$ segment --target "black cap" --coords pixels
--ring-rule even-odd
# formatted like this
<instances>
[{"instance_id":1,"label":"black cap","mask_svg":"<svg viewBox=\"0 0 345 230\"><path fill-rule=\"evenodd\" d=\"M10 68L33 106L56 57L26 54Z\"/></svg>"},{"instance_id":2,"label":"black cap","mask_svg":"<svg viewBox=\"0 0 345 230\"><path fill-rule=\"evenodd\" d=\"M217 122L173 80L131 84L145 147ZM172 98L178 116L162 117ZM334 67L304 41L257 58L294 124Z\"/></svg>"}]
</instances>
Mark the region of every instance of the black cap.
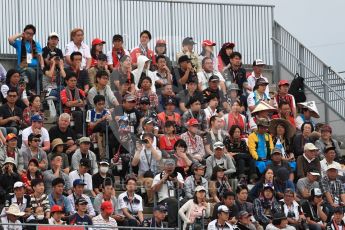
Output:
<instances>
[{"instance_id":1,"label":"black cap","mask_svg":"<svg viewBox=\"0 0 345 230\"><path fill-rule=\"evenodd\" d=\"M213 75L209 78L209 82L212 81L219 81L220 79L218 76L214 75Z\"/></svg>"},{"instance_id":2,"label":"black cap","mask_svg":"<svg viewBox=\"0 0 345 230\"><path fill-rule=\"evenodd\" d=\"M107 56L104 54L102 53L97 56L97 60L103 61L107 61Z\"/></svg>"},{"instance_id":3,"label":"black cap","mask_svg":"<svg viewBox=\"0 0 345 230\"><path fill-rule=\"evenodd\" d=\"M287 219L286 215L282 212L276 212L275 214L274 212L273 219L273 220L277 220L275 221Z\"/></svg>"},{"instance_id":4,"label":"black cap","mask_svg":"<svg viewBox=\"0 0 345 230\"><path fill-rule=\"evenodd\" d=\"M119 41L123 42L123 38L122 35L118 34L115 34L113 37L112 41L115 42L115 41Z\"/></svg>"},{"instance_id":5,"label":"black cap","mask_svg":"<svg viewBox=\"0 0 345 230\"><path fill-rule=\"evenodd\" d=\"M268 85L269 83L263 78L259 78L256 82L256 86L263 85Z\"/></svg>"},{"instance_id":6,"label":"black cap","mask_svg":"<svg viewBox=\"0 0 345 230\"><path fill-rule=\"evenodd\" d=\"M183 47L185 45L195 45L196 43L193 39L192 37L186 37L187 38L184 38L182 43Z\"/></svg>"},{"instance_id":7,"label":"black cap","mask_svg":"<svg viewBox=\"0 0 345 230\"><path fill-rule=\"evenodd\" d=\"M91 163L89 159L85 158L82 158L80 161L80 166L82 166L90 168Z\"/></svg>"},{"instance_id":8,"label":"black cap","mask_svg":"<svg viewBox=\"0 0 345 230\"><path fill-rule=\"evenodd\" d=\"M85 198L81 197L79 199L78 197L75 201L75 205L86 204L88 204L87 200Z\"/></svg>"},{"instance_id":9,"label":"black cap","mask_svg":"<svg viewBox=\"0 0 345 230\"><path fill-rule=\"evenodd\" d=\"M150 104L150 100L149 97L145 96L142 96L140 99L139 104Z\"/></svg>"},{"instance_id":10,"label":"black cap","mask_svg":"<svg viewBox=\"0 0 345 230\"><path fill-rule=\"evenodd\" d=\"M187 55L181 55L183 56L179 57L178 62L179 64L185 61L191 61L190 57Z\"/></svg>"},{"instance_id":11,"label":"black cap","mask_svg":"<svg viewBox=\"0 0 345 230\"><path fill-rule=\"evenodd\" d=\"M28 137L28 141L32 141L34 137L35 138L41 138L41 134L37 134L31 133Z\"/></svg>"},{"instance_id":12,"label":"black cap","mask_svg":"<svg viewBox=\"0 0 345 230\"><path fill-rule=\"evenodd\" d=\"M194 76L189 76L186 82L186 84L193 83L198 84L198 80L196 76L192 75Z\"/></svg>"},{"instance_id":13,"label":"black cap","mask_svg":"<svg viewBox=\"0 0 345 230\"><path fill-rule=\"evenodd\" d=\"M174 97L169 96L166 101L165 104L166 105L171 104L176 105L176 101Z\"/></svg>"},{"instance_id":14,"label":"black cap","mask_svg":"<svg viewBox=\"0 0 345 230\"><path fill-rule=\"evenodd\" d=\"M156 205L153 209L153 211L167 212L167 210L166 206L162 205Z\"/></svg>"},{"instance_id":15,"label":"black cap","mask_svg":"<svg viewBox=\"0 0 345 230\"><path fill-rule=\"evenodd\" d=\"M63 178L59 177L55 178L52 182L52 185L53 187L59 184L61 184L65 185L65 182Z\"/></svg>"}]
</instances>

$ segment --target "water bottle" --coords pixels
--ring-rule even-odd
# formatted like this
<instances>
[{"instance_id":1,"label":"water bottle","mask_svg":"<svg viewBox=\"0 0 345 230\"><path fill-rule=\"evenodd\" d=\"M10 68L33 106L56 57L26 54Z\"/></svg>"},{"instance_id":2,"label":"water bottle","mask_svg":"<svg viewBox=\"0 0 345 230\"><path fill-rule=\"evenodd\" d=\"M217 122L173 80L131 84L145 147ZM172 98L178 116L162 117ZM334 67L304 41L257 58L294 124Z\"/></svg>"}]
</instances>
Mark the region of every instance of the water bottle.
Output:
<instances>
[{"instance_id":1,"label":"water bottle","mask_svg":"<svg viewBox=\"0 0 345 230\"><path fill-rule=\"evenodd\" d=\"M119 159L117 163L117 171L122 171L122 167L123 169L122 164L122 159L120 156Z\"/></svg>"}]
</instances>

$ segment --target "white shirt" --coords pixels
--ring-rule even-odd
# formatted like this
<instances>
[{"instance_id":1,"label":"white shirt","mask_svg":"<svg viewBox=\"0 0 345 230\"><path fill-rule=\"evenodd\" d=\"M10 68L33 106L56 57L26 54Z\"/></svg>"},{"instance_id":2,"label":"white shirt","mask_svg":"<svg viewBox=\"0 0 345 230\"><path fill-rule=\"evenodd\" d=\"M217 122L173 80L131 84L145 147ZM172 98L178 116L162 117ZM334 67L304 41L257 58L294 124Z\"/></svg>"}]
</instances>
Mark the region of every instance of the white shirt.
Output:
<instances>
[{"instance_id":1,"label":"white shirt","mask_svg":"<svg viewBox=\"0 0 345 230\"><path fill-rule=\"evenodd\" d=\"M2 225L3 229L4 230L22 230L22 226L20 225L13 226L9 225ZM9 221L6 215L5 216L1 218L1 223L5 224L6 223L18 224L22 224L18 219L17 221L13 223L14 222L9 222Z\"/></svg>"},{"instance_id":2,"label":"white shirt","mask_svg":"<svg viewBox=\"0 0 345 230\"><path fill-rule=\"evenodd\" d=\"M173 186L171 181L166 181L161 187L159 191L158 192L158 202L162 202L161 201L170 197L171 196L168 196L173 194L169 194L169 189L167 188ZM159 182L161 179L162 173L159 173L154 177L152 187L159 183ZM180 183L184 183L184 181L182 175L179 173L177 173L177 179ZM176 194L176 189L175 192Z\"/></svg>"},{"instance_id":3,"label":"white shirt","mask_svg":"<svg viewBox=\"0 0 345 230\"><path fill-rule=\"evenodd\" d=\"M130 213L135 215L139 212L142 212L143 210L143 206L142 197L136 194L134 194L134 200L130 203L128 199L127 201L128 196L127 192L122 192L118 197L118 203L120 207L120 209L127 208Z\"/></svg>"},{"instance_id":4,"label":"white shirt","mask_svg":"<svg viewBox=\"0 0 345 230\"><path fill-rule=\"evenodd\" d=\"M77 170L75 170L69 173L69 178L72 185L74 181L74 180L78 179L82 179L86 184L84 189L90 191L94 190L93 189L92 181L92 177L89 173L85 173L84 175L79 174L79 171Z\"/></svg>"},{"instance_id":5,"label":"white shirt","mask_svg":"<svg viewBox=\"0 0 345 230\"><path fill-rule=\"evenodd\" d=\"M220 229L229 230L227 229L233 230L233 228L230 224L229 225L226 221L225 224L224 228L222 228L218 226L215 225L217 225L217 221L219 220L216 219L212 221L208 224L207 230L222 230Z\"/></svg>"},{"instance_id":6,"label":"white shirt","mask_svg":"<svg viewBox=\"0 0 345 230\"><path fill-rule=\"evenodd\" d=\"M250 76L249 75L247 79L248 85L252 88L252 92L256 84L256 81L261 78L265 79L266 82L268 82L268 79L262 75L261 74L259 78L256 78L254 72L252 72ZM269 88L267 85L265 93L268 95L269 95Z\"/></svg>"},{"instance_id":7,"label":"white shirt","mask_svg":"<svg viewBox=\"0 0 345 230\"><path fill-rule=\"evenodd\" d=\"M207 121L209 121L209 119L213 116L217 115L217 109L214 110L216 111L212 111L212 110L208 105L208 107L204 109L204 110L206 117Z\"/></svg>"},{"instance_id":8,"label":"white shirt","mask_svg":"<svg viewBox=\"0 0 345 230\"><path fill-rule=\"evenodd\" d=\"M216 71L215 71L208 73L207 73L203 70L197 73L198 80L198 83L202 85L202 90L206 90L204 89L208 88L208 82L211 76L214 75L218 76L220 80L220 81L225 82L225 80L223 76L222 76L220 72Z\"/></svg>"},{"instance_id":9,"label":"white shirt","mask_svg":"<svg viewBox=\"0 0 345 230\"><path fill-rule=\"evenodd\" d=\"M109 217L109 221L104 220L101 214L99 214L99 215L93 218L92 219L93 225L98 227L94 228L94 229L101 230L113 230L118 229L116 220L111 217ZM98 226L103 226L107 228L101 228Z\"/></svg>"},{"instance_id":10,"label":"white shirt","mask_svg":"<svg viewBox=\"0 0 345 230\"><path fill-rule=\"evenodd\" d=\"M22 147L24 151L25 149L29 147L25 145L24 141L28 141L28 137L32 132L33 134L32 126L25 128L22 132L22 144L21 149ZM39 146L42 147L44 142L48 141L50 142L49 134L46 128L42 127L41 126L40 133L41 136Z\"/></svg>"},{"instance_id":11,"label":"white shirt","mask_svg":"<svg viewBox=\"0 0 345 230\"><path fill-rule=\"evenodd\" d=\"M7 92L9 91L9 87L8 86L4 84L4 85L1 86L1 92L3 96L3 98L6 98L7 96ZM22 93L21 98L22 99L27 99L27 94L25 89Z\"/></svg>"},{"instance_id":12,"label":"white shirt","mask_svg":"<svg viewBox=\"0 0 345 230\"><path fill-rule=\"evenodd\" d=\"M113 61L112 50L111 50L106 53L107 59L107 64L109 65L113 65ZM125 53L125 55L131 56L130 55L130 54L128 50L124 49Z\"/></svg>"},{"instance_id":13,"label":"white shirt","mask_svg":"<svg viewBox=\"0 0 345 230\"><path fill-rule=\"evenodd\" d=\"M141 176L147 171L151 168L151 171L155 173L158 169L158 163L151 153L151 150L149 150L145 148L144 147L140 153L140 158L138 175ZM162 154L161 151L157 148L156 149L161 158ZM150 165L152 167L149 167L149 163ZM145 153L146 150L146 155ZM151 159L152 157L152 161Z\"/></svg>"},{"instance_id":14,"label":"white shirt","mask_svg":"<svg viewBox=\"0 0 345 230\"><path fill-rule=\"evenodd\" d=\"M90 198L88 198L90 197L84 194L82 194L82 197L88 202L87 207L87 214L92 217L96 215L95 211L93 207L93 205ZM75 196L73 193L71 194L67 197L69 200L72 206L72 214L76 213L75 204Z\"/></svg>"},{"instance_id":15,"label":"white shirt","mask_svg":"<svg viewBox=\"0 0 345 230\"><path fill-rule=\"evenodd\" d=\"M341 163L339 163L335 161L334 160L331 164L327 163L327 162L325 158L324 159L320 161L321 169L321 176L322 178L328 174L326 173L327 171L328 166L332 165L333 167L333 165L337 167L339 169L341 169L342 168L340 164ZM340 170L338 170L338 174L341 175L342 175Z\"/></svg>"},{"instance_id":16,"label":"white shirt","mask_svg":"<svg viewBox=\"0 0 345 230\"><path fill-rule=\"evenodd\" d=\"M73 41L71 41L66 45L65 50L65 56L70 56L73 52L77 52L77 51L81 53L82 55L82 57L81 70L85 68L86 67L87 59L91 58L90 47L83 42L82 41L80 48L77 47Z\"/></svg>"}]
</instances>

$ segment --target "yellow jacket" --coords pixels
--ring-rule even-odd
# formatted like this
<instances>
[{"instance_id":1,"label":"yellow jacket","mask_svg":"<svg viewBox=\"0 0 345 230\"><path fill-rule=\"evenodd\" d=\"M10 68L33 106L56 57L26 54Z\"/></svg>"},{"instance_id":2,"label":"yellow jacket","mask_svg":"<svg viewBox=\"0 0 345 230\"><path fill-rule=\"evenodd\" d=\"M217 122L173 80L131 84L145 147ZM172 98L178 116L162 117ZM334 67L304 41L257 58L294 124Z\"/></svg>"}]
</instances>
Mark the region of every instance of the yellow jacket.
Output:
<instances>
[{"instance_id":1,"label":"yellow jacket","mask_svg":"<svg viewBox=\"0 0 345 230\"><path fill-rule=\"evenodd\" d=\"M258 158L257 147L258 149L258 137L256 132L252 132L248 137L248 144L249 152L253 158L253 159L257 160ZM271 135L267 133L264 133L265 137L267 152L267 158L268 158L272 151L274 147L273 141ZM267 146L267 143L269 143L269 146Z\"/></svg>"}]
</instances>

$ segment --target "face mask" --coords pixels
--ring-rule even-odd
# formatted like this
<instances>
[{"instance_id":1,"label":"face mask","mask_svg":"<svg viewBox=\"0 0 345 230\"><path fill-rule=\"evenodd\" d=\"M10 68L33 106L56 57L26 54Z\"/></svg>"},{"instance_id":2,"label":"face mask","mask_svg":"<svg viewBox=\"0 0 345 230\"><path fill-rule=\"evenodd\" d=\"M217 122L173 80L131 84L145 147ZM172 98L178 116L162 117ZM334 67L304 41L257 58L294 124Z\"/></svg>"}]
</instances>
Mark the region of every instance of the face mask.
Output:
<instances>
[{"instance_id":1,"label":"face mask","mask_svg":"<svg viewBox=\"0 0 345 230\"><path fill-rule=\"evenodd\" d=\"M107 173L109 169L109 167L100 167L100 172L103 173Z\"/></svg>"},{"instance_id":2,"label":"face mask","mask_svg":"<svg viewBox=\"0 0 345 230\"><path fill-rule=\"evenodd\" d=\"M37 215L36 218L38 220L40 220L44 219L44 215L40 214L42 215Z\"/></svg>"}]
</instances>

